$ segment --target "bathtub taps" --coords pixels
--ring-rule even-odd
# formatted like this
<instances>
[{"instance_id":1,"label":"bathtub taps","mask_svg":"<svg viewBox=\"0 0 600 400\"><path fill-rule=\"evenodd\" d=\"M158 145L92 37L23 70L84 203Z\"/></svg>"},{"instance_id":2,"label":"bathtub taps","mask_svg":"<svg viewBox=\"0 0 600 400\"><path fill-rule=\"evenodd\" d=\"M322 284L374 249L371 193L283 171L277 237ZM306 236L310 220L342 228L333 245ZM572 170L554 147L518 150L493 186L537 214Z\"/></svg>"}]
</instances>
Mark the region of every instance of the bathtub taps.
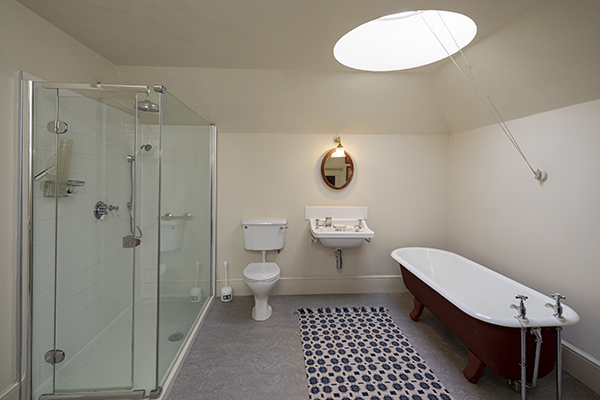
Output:
<instances>
[{"instance_id":1,"label":"bathtub taps","mask_svg":"<svg viewBox=\"0 0 600 400\"><path fill-rule=\"evenodd\" d=\"M561 304L561 300L567 298L559 293L555 293L550 296L557 301L556 302L555 304L547 303L546 302L545 307L554 309L554 313L553 315L554 317L559 319L563 319L562 312L563 314L563 308Z\"/></svg>"},{"instance_id":2,"label":"bathtub taps","mask_svg":"<svg viewBox=\"0 0 600 400\"><path fill-rule=\"evenodd\" d=\"M331 227L332 225L332 217L327 217L326 216L325 221L324 227Z\"/></svg>"},{"instance_id":3,"label":"bathtub taps","mask_svg":"<svg viewBox=\"0 0 600 400\"><path fill-rule=\"evenodd\" d=\"M523 321L527 320L526 313L526 308L524 302L524 301L528 299L528 297L524 295L518 295L514 298L521 300L519 306L515 305L516 304L511 304L510 308L514 309L518 311L518 315L516 318Z\"/></svg>"}]
</instances>

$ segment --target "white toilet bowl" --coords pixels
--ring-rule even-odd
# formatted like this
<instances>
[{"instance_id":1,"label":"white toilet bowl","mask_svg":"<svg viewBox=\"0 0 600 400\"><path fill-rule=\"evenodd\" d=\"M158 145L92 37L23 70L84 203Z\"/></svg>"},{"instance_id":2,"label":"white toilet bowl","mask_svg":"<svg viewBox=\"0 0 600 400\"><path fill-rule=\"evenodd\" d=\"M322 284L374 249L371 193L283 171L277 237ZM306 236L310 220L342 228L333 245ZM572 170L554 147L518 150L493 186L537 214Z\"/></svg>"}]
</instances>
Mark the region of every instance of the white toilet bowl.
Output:
<instances>
[{"instance_id":1,"label":"white toilet bowl","mask_svg":"<svg viewBox=\"0 0 600 400\"><path fill-rule=\"evenodd\" d=\"M243 270L244 281L253 294L255 301L255 305L252 311L252 318L258 321L263 321L268 319L272 313L272 308L268 303L268 299L270 292L277 282L280 276L280 269L276 263L268 262L260 262L256 263L251 263Z\"/></svg>"}]
</instances>

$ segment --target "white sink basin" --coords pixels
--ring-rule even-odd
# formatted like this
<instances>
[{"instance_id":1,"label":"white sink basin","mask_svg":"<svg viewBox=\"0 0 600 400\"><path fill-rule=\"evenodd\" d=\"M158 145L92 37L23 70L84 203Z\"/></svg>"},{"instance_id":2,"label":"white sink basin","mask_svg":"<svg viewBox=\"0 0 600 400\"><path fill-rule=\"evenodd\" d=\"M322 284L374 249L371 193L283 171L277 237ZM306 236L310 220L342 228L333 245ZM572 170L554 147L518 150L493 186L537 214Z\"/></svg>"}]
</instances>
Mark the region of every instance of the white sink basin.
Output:
<instances>
[{"instance_id":1,"label":"white sink basin","mask_svg":"<svg viewBox=\"0 0 600 400\"><path fill-rule=\"evenodd\" d=\"M361 224L361 228L358 228L359 220L333 220L330 227L323 227L325 219L319 219L319 227L316 226L317 223L315 219L310 219L310 233L314 240L319 240L324 246L338 249L359 247L366 241L370 241L374 236L374 232L368 228L366 221L362 220Z\"/></svg>"}]
</instances>

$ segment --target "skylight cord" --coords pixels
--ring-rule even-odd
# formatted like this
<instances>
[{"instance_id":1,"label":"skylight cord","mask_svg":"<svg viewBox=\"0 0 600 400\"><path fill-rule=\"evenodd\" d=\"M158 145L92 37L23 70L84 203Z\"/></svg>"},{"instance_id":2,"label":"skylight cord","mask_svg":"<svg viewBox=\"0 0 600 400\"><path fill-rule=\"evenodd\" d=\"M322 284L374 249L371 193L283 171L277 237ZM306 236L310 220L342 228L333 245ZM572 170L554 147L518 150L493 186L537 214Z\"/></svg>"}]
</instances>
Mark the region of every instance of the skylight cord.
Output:
<instances>
[{"instance_id":1,"label":"skylight cord","mask_svg":"<svg viewBox=\"0 0 600 400\"><path fill-rule=\"evenodd\" d=\"M476 86L467 76L463 70L458 64L447 48L423 16L421 13L421 19L422 19L459 71L465 80L470 84L472 89L510 141L527 164L537 180L541 182L547 178L546 171L534 170L532 166L524 154L498 110L494 103L469 62L459 45L458 45L454 36L446 24L443 18L438 11L438 15L462 56L479 86L479 90ZM480 92L481 89L488 101L487 103Z\"/></svg>"},{"instance_id":2,"label":"skylight cord","mask_svg":"<svg viewBox=\"0 0 600 400\"><path fill-rule=\"evenodd\" d=\"M436 11L436 12L460 53L463 59L468 67L476 82L484 93L495 114L494 114L488 109L492 114L498 117L497 121L509 139L513 144L517 150L522 156L534 174L535 172L523 153L521 149L495 104L489 95L483 84L478 77L478 76L459 45L458 44L454 36L440 13ZM454 59L445 48L444 49L451 59ZM466 78L465 74L462 75L467 79ZM480 99L483 101L480 95Z\"/></svg>"}]
</instances>

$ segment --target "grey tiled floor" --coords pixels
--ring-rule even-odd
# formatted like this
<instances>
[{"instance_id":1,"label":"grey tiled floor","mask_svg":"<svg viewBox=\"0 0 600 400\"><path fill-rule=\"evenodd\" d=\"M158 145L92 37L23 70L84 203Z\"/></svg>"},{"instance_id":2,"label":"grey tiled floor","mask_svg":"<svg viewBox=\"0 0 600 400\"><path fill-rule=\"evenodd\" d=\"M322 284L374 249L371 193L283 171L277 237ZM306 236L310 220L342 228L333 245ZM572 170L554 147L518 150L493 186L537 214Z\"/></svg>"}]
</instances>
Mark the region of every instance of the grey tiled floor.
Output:
<instances>
[{"instance_id":1,"label":"grey tiled floor","mask_svg":"<svg viewBox=\"0 0 600 400\"><path fill-rule=\"evenodd\" d=\"M270 303L273 309L273 316L265 322L256 322L250 317L254 299L250 296L236 297L229 303L215 301L166 399L173 400L309 400L298 323L294 311L299 308L309 307L362 306L381 306L389 309L389 314L456 400L489 400L520 399L520 395L510 390L504 379L487 369L476 385L470 383L461 375L467 361L467 349L426 310L419 321L415 323L407 317L412 307L412 296L406 293L397 294L270 296ZM600 400L599 396L565 372L563 376L563 400ZM553 373L538 381L538 387L527 394L528 399L555 399L555 381Z\"/></svg>"}]
</instances>

